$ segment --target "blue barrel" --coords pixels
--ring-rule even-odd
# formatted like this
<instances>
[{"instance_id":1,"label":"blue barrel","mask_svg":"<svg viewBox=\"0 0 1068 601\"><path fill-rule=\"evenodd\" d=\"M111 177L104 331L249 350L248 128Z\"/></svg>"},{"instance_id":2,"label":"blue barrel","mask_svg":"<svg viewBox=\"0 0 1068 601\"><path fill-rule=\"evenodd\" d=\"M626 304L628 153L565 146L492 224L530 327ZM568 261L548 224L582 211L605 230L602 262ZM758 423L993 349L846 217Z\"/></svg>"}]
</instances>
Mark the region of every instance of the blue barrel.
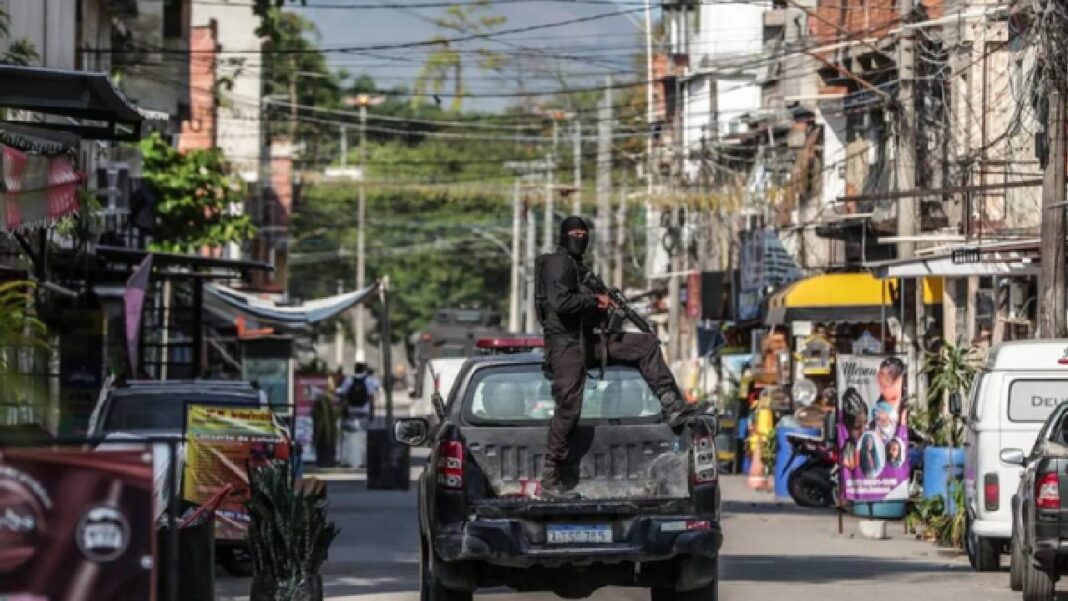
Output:
<instances>
[{"instance_id":1,"label":"blue barrel","mask_svg":"<svg viewBox=\"0 0 1068 601\"><path fill-rule=\"evenodd\" d=\"M805 462L805 457L799 455L790 463L790 458L793 454L793 448L786 436L793 433L799 433L818 437L821 433L821 428L806 428L780 427L776 429L777 443L777 452L775 462L775 496L782 498L790 498L787 482L790 473Z\"/></svg>"},{"instance_id":2,"label":"blue barrel","mask_svg":"<svg viewBox=\"0 0 1068 601\"><path fill-rule=\"evenodd\" d=\"M904 517L906 513L906 501L889 501L873 502L855 501L850 504L850 510L852 514L857 517L887 519L899 519Z\"/></svg>"},{"instance_id":3,"label":"blue barrel","mask_svg":"<svg viewBox=\"0 0 1068 601\"><path fill-rule=\"evenodd\" d=\"M952 498L950 482L963 477L965 456L964 450L950 447L927 447L923 454L923 496L928 499L941 495L946 502L946 514L954 514L956 510Z\"/></svg>"}]
</instances>

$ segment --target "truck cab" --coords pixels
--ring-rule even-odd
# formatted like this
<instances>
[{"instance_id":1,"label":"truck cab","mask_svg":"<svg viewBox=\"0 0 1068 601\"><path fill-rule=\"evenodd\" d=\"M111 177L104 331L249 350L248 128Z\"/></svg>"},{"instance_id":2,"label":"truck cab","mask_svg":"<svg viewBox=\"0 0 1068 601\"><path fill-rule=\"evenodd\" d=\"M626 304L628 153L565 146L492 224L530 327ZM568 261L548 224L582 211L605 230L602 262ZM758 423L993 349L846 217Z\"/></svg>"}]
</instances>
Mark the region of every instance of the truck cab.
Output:
<instances>
[{"instance_id":1,"label":"truck cab","mask_svg":"<svg viewBox=\"0 0 1068 601\"><path fill-rule=\"evenodd\" d=\"M470 600L476 588L505 586L524 591L551 591L568 598L584 597L603 586L650 587L653 599L715 600L718 588L718 554L720 546L718 469L714 442L715 420L710 415L673 431L663 420L657 400L634 367L615 366L591 371L585 390L582 417L573 436L571 468L578 476L577 499L541 499L537 483L544 464L547 424L555 408L539 354L502 354L469 359L447 399L436 403L441 413L440 423L432 427L425 419L400 420L395 428L398 441L431 447L431 458L419 480L419 515L421 535L421 587L424 599Z\"/></svg>"},{"instance_id":2,"label":"truck cab","mask_svg":"<svg viewBox=\"0 0 1068 601\"><path fill-rule=\"evenodd\" d=\"M966 550L974 568L979 571L998 570L1001 554L1007 552L1012 532L1012 497L1021 474L1021 466L1003 461L1002 452L1008 449L1030 449L1048 417L1062 400L1068 399L1068 340L1008 341L993 348L984 366L977 372L971 388L966 420L965 443Z\"/></svg>"}]
</instances>

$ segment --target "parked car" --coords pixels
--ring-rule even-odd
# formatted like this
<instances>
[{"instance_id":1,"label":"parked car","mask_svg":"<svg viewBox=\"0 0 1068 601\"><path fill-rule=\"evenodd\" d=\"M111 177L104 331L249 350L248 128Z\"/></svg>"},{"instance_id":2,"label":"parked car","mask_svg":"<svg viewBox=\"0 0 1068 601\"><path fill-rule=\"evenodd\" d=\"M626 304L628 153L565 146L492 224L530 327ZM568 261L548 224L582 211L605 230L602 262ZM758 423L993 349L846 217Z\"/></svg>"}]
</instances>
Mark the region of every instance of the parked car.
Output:
<instances>
[{"instance_id":1,"label":"parked car","mask_svg":"<svg viewBox=\"0 0 1068 601\"><path fill-rule=\"evenodd\" d=\"M1010 585L1014 590L1022 590L1024 601L1051 601L1054 597L1054 584L1060 576L1068 572L1068 498L1062 495L1062 490L1068 493L1068 395L1055 399L1059 404L1043 426L1029 455L1017 447L1002 450L1000 460L1023 469L1016 494L1012 498L1013 531L1011 544Z\"/></svg>"},{"instance_id":2,"label":"parked car","mask_svg":"<svg viewBox=\"0 0 1068 601\"><path fill-rule=\"evenodd\" d=\"M1001 553L1006 552L1012 533L1011 499L1021 472L1021 466L1004 461L1002 454L1006 449L1027 449L1032 447L1040 430L1060 399L1068 399L1068 340L1009 341L993 348L986 363L974 377L966 421L965 446L966 548L973 567L980 572L998 570Z\"/></svg>"},{"instance_id":3,"label":"parked car","mask_svg":"<svg viewBox=\"0 0 1068 601\"><path fill-rule=\"evenodd\" d=\"M714 418L700 419L676 432L663 422L659 403L635 368L618 366L592 371L586 385L582 418L573 437L574 465L581 477L576 489L579 499L540 499L538 478L543 467L547 424L554 407L540 354L505 354L474 357L466 362L445 403L439 403L441 423L433 427L422 417L397 421L395 435L398 440L414 446L430 444L431 457L419 480L419 506L422 599L468 601L477 588L506 586L521 591L550 591L567 598L581 598L606 585L651 587L653 600L716 600L718 589L718 553L722 541Z\"/></svg>"},{"instance_id":4,"label":"parked car","mask_svg":"<svg viewBox=\"0 0 1068 601\"><path fill-rule=\"evenodd\" d=\"M186 405L193 403L209 403L230 406L263 406L261 393L248 382L224 380L145 380L129 382L123 386L104 390L90 418L89 437L115 441L151 436L155 439L173 437L179 440L182 436ZM244 541L216 540L216 552L221 564L231 573L238 576L251 576L251 563ZM159 443L154 450L157 460L154 465L157 513L167 508L171 492L167 477L170 460L169 446ZM181 475L184 465L184 445L179 444L177 454L177 473Z\"/></svg>"}]
</instances>

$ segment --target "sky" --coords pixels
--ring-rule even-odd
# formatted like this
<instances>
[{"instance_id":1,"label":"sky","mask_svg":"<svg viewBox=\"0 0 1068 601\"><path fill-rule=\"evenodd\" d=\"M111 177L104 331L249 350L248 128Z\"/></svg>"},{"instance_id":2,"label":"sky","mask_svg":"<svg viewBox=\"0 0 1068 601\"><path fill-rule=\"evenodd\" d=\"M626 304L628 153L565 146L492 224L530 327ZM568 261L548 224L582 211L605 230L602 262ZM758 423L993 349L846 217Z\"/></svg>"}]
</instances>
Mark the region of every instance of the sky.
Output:
<instances>
[{"instance_id":1,"label":"sky","mask_svg":"<svg viewBox=\"0 0 1068 601\"><path fill-rule=\"evenodd\" d=\"M620 15L502 36L492 41L469 43L468 49L486 48L506 53L515 60L502 74L474 70L473 66L465 68L464 76L472 96L519 92L519 71L524 74L524 91L558 90L562 85L556 74L564 73L566 85L571 88L586 88L602 84L606 74L614 72L617 78L626 78L634 63L633 54L644 52L642 31L638 26L642 21L641 5L634 0L575 2L524 0L504 0L485 12L507 18L501 29L513 29L568 21L621 11L633 11L633 19ZM315 23L321 34L320 44L323 48L425 42L440 32L430 20L444 12L444 8L406 8L405 4L424 2L428 0L308 0L311 5L331 5L374 4L384 8L300 8L295 10ZM427 55L428 48L392 48L364 55L332 53L328 55L332 66L356 75L365 73L374 77L379 87L412 86ZM496 111L521 101L517 98L483 97L465 100L465 109ZM444 104L451 99L442 97Z\"/></svg>"}]
</instances>

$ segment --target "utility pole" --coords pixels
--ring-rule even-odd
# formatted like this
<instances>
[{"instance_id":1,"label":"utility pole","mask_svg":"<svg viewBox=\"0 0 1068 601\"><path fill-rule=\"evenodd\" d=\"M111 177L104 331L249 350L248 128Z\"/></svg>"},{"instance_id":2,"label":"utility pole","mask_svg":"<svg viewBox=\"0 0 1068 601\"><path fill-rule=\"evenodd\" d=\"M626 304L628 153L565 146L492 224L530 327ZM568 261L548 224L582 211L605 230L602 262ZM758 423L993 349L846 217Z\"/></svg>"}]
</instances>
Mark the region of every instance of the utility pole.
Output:
<instances>
[{"instance_id":1,"label":"utility pole","mask_svg":"<svg viewBox=\"0 0 1068 601\"><path fill-rule=\"evenodd\" d=\"M358 185L357 214L357 248L356 289L361 290L365 287L366 277L366 194L365 183L367 178L366 159L366 135L367 107L379 105L386 99L381 96L370 96L363 93L354 97L347 98L346 102L359 108L359 152L358 157L360 172L360 179ZM365 335L366 327L366 311L362 304L355 307L354 324L355 361L366 361ZM384 366L383 373L388 366Z\"/></svg>"},{"instance_id":2,"label":"utility pole","mask_svg":"<svg viewBox=\"0 0 1068 601\"><path fill-rule=\"evenodd\" d=\"M898 41L897 64L899 85L896 116L897 129L894 167L896 191L906 191L916 187L916 119L914 94L915 42L915 30L904 28ZM923 304L923 289L922 280L900 278L899 289L905 310L902 316L902 346L907 356L908 367L908 391L916 397L921 406L926 406L925 397L919 389L917 352L918 334L917 324ZM915 238L919 231L917 220L917 199L911 196L897 199L897 233L901 241L897 243L897 259L912 259L915 255ZM902 0L900 7L902 21L907 23L913 8L912 0Z\"/></svg>"},{"instance_id":3,"label":"utility pole","mask_svg":"<svg viewBox=\"0 0 1068 601\"><path fill-rule=\"evenodd\" d=\"M1041 232L1041 268L1039 282L1040 295L1038 325L1038 338L1064 338L1068 333L1066 307L1065 189L1066 152L1065 129L1066 124L1065 87L1058 82L1051 82L1052 88L1049 94L1049 124L1046 131L1049 139L1049 152L1044 171L1042 199Z\"/></svg>"},{"instance_id":4,"label":"utility pole","mask_svg":"<svg viewBox=\"0 0 1068 601\"><path fill-rule=\"evenodd\" d=\"M580 215L582 210L581 205L581 199L582 177L581 173L582 151L582 128L580 120L576 117L573 123L573 149L574 189L572 197L572 214L576 215Z\"/></svg>"},{"instance_id":5,"label":"utility pole","mask_svg":"<svg viewBox=\"0 0 1068 601\"><path fill-rule=\"evenodd\" d=\"M655 162L653 154L654 149L652 131L655 118L653 83L654 70L653 66L651 0L644 0L644 25L646 60L646 101L647 105L646 118L647 129L646 134L646 189L645 212L646 216L645 233L646 248L645 271L647 287L652 289L652 278L656 254L656 246L659 242L658 230L660 221L660 215L653 205Z\"/></svg>"},{"instance_id":6,"label":"utility pole","mask_svg":"<svg viewBox=\"0 0 1068 601\"><path fill-rule=\"evenodd\" d=\"M522 215L521 210L521 188L519 175L516 175L513 193L512 235L511 252L510 296L509 309L509 331L514 333L519 331L520 295L520 277L519 273L520 259L521 224Z\"/></svg>"},{"instance_id":7,"label":"utility pole","mask_svg":"<svg viewBox=\"0 0 1068 601\"><path fill-rule=\"evenodd\" d=\"M536 251L535 252L537 230L535 220L535 213L528 199L524 204L524 212L527 225L526 248L526 257L524 262L525 280L525 333L536 333L535 301L534 297L535 287L534 278Z\"/></svg>"},{"instance_id":8,"label":"utility pole","mask_svg":"<svg viewBox=\"0 0 1068 601\"><path fill-rule=\"evenodd\" d=\"M603 272L610 268L611 228L611 188L613 111L612 106L611 77L606 77L604 95L598 111L597 144L596 206L595 227L596 236L595 257L595 267Z\"/></svg>"}]
</instances>

